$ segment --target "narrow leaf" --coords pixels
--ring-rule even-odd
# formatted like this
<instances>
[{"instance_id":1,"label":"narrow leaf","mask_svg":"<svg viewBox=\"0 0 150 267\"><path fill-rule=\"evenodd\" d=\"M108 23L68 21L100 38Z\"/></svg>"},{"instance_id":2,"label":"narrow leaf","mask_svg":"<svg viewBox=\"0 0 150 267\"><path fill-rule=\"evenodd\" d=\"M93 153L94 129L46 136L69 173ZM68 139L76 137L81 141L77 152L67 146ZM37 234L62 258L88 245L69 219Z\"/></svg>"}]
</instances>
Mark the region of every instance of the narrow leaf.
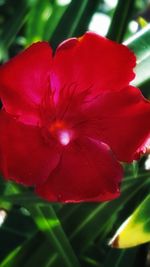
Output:
<instances>
[{"instance_id":1,"label":"narrow leaf","mask_svg":"<svg viewBox=\"0 0 150 267\"><path fill-rule=\"evenodd\" d=\"M134 8L135 0L127 0L125 1L119 0L114 14L110 28L108 33L107 36L109 39L114 40L118 42L120 42L122 41L128 25L129 20L130 20L133 9Z\"/></svg>"},{"instance_id":2,"label":"narrow leaf","mask_svg":"<svg viewBox=\"0 0 150 267\"><path fill-rule=\"evenodd\" d=\"M76 256L61 226L60 222L53 209L51 206L47 207L45 207L32 206L28 207L39 230L41 230L47 237L50 243L58 254L61 260L61 266L68 267L79 267L80 265Z\"/></svg>"},{"instance_id":3,"label":"narrow leaf","mask_svg":"<svg viewBox=\"0 0 150 267\"><path fill-rule=\"evenodd\" d=\"M150 241L150 195L148 195L145 199L140 205L133 213L120 227L113 238L112 239L109 244L113 247L122 248L126 248L136 246L147 242Z\"/></svg>"},{"instance_id":4,"label":"narrow leaf","mask_svg":"<svg viewBox=\"0 0 150 267\"><path fill-rule=\"evenodd\" d=\"M139 87L140 86L146 82L150 80L150 24L143 29L141 30L126 41L123 43L126 45L132 50L133 50L136 55L137 59L137 65L135 69L136 77L132 83L134 85Z\"/></svg>"}]
</instances>

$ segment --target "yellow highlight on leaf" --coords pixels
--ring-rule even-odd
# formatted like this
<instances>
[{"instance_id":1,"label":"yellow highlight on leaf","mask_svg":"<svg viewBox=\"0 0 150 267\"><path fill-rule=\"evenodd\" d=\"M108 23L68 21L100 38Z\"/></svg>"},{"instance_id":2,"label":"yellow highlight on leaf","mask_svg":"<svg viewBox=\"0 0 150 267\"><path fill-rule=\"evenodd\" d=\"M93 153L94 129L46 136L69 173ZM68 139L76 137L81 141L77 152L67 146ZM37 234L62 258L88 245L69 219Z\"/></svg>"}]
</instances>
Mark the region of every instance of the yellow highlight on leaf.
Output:
<instances>
[{"instance_id":1,"label":"yellow highlight on leaf","mask_svg":"<svg viewBox=\"0 0 150 267\"><path fill-rule=\"evenodd\" d=\"M109 245L115 248L127 248L136 246L150 241L150 196L148 196L142 203L125 222L121 225L112 239L110 240Z\"/></svg>"},{"instance_id":2,"label":"yellow highlight on leaf","mask_svg":"<svg viewBox=\"0 0 150 267\"><path fill-rule=\"evenodd\" d=\"M139 16L137 20L141 28L143 28L148 25L148 23L144 18L140 16L140 18Z\"/></svg>"}]
</instances>

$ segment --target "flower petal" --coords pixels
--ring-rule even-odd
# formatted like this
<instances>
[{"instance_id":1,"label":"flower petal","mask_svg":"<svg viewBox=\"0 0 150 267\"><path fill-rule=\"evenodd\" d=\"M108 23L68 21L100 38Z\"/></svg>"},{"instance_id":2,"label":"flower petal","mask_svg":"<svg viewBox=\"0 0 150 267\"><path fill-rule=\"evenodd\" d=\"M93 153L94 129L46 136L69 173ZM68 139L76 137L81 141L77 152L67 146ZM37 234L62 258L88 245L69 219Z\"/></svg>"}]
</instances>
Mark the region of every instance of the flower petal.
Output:
<instances>
[{"instance_id":1,"label":"flower petal","mask_svg":"<svg viewBox=\"0 0 150 267\"><path fill-rule=\"evenodd\" d=\"M80 38L71 38L60 44L56 51L53 64L51 79L52 87L55 88L55 94L57 99L60 90L64 90L65 86L68 84L67 91L71 90L72 92L75 88L71 85L76 85L76 91L80 92L88 90L93 95L97 94L104 91L114 91L119 90L127 86L134 77L133 68L135 65L136 60L134 54L126 47L124 45L118 44L96 34L91 32L88 32Z\"/></svg>"},{"instance_id":2,"label":"flower petal","mask_svg":"<svg viewBox=\"0 0 150 267\"><path fill-rule=\"evenodd\" d=\"M108 146L102 143L92 140L86 138L83 140L77 140L71 144L65 147L59 166L52 172L49 178L45 183L41 185L36 188L36 192L41 196L46 199L50 201L70 202L91 201L104 201L109 200L115 198L119 196L119 192L118 185L121 179L123 174L121 165L116 161L113 155Z\"/></svg>"},{"instance_id":3,"label":"flower petal","mask_svg":"<svg viewBox=\"0 0 150 267\"><path fill-rule=\"evenodd\" d=\"M0 116L0 170L6 179L11 179L17 182L27 185L33 185L41 183L45 181L48 177L50 173L57 165L59 161L60 157L54 142L46 143L41 133L40 128L33 126L28 126L21 123L14 119L4 111L0 111Z\"/></svg>"},{"instance_id":4,"label":"flower petal","mask_svg":"<svg viewBox=\"0 0 150 267\"><path fill-rule=\"evenodd\" d=\"M103 94L89 105L86 110L84 106L84 111L86 115L87 121L79 126L81 131L83 135L90 136L98 139L108 144L116 155L117 159L121 161L130 162L137 158L137 152L139 152L140 154L141 148L145 143L150 133L150 126L149 122L150 114L150 102L144 98L139 89L129 86L123 90L116 92L108 92Z\"/></svg>"},{"instance_id":5,"label":"flower petal","mask_svg":"<svg viewBox=\"0 0 150 267\"><path fill-rule=\"evenodd\" d=\"M50 89L50 78L49 78L52 59L52 51L48 43L44 42L39 42L34 44L21 53L16 56L6 63L0 67L0 97L7 112L18 117L19 120L25 123L34 125L38 123L39 119L39 107L47 90Z\"/></svg>"}]
</instances>

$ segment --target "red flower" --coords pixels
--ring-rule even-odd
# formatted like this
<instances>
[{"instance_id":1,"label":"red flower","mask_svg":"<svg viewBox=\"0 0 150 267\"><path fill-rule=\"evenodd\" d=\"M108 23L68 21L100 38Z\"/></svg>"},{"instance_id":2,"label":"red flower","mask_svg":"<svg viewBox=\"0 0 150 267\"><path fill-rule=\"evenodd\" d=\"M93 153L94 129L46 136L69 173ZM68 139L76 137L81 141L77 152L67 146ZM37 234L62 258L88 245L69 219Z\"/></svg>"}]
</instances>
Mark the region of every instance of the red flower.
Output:
<instances>
[{"instance_id":1,"label":"red flower","mask_svg":"<svg viewBox=\"0 0 150 267\"><path fill-rule=\"evenodd\" d=\"M146 141L150 131L149 119L150 115L150 103L142 95L138 89L128 84L134 77L133 68L135 64L135 56L128 48L92 33L86 33L83 37L70 39L59 45L53 58L51 49L47 42L40 42L33 45L0 67L0 96L3 104L3 108L0 113L0 170L6 179L11 179L29 186L34 186L37 193L50 201L72 202L87 201L103 201L115 198L119 195L119 184L123 174L122 167L118 161L130 162L135 159Z\"/></svg>"}]
</instances>

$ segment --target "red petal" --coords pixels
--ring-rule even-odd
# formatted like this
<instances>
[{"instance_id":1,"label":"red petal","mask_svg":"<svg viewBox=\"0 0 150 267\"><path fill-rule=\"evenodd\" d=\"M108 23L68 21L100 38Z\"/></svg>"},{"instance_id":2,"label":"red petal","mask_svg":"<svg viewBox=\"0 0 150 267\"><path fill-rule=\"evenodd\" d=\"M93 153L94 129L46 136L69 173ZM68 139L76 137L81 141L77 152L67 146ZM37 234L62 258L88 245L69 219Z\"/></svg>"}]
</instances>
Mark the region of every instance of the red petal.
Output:
<instances>
[{"instance_id":1,"label":"red petal","mask_svg":"<svg viewBox=\"0 0 150 267\"><path fill-rule=\"evenodd\" d=\"M142 144L138 149L135 154L135 158L138 159L143 155L146 154L150 154L150 134L146 140L145 138L145 140Z\"/></svg>"},{"instance_id":2,"label":"red petal","mask_svg":"<svg viewBox=\"0 0 150 267\"><path fill-rule=\"evenodd\" d=\"M59 161L59 155L55 147L55 144L47 144L41 134L40 128L33 126L28 126L16 121L10 116L1 110L0 115L0 170L6 179L11 179L18 182L22 183L26 185L32 185L41 183L45 181L49 175L51 171L55 168Z\"/></svg>"},{"instance_id":3,"label":"red petal","mask_svg":"<svg viewBox=\"0 0 150 267\"><path fill-rule=\"evenodd\" d=\"M80 92L89 89L91 95L96 94L100 92L111 90L115 91L126 87L129 83L134 77L133 69L136 60L134 54L126 47L124 45L118 44L94 33L88 32L79 39L73 38L61 43L57 50L54 59L53 68L53 74L51 77L53 86L56 90L56 99L58 98L58 94L59 90L63 89L64 91L64 86L76 85L76 91ZM75 88L72 86L72 88L66 89L73 91Z\"/></svg>"},{"instance_id":4,"label":"red petal","mask_svg":"<svg viewBox=\"0 0 150 267\"><path fill-rule=\"evenodd\" d=\"M137 152L141 146L145 143L149 135L150 131L150 126L149 122L150 114L150 102L143 97L140 91L136 88L130 86L120 91L104 93L86 108L84 110L87 120L85 124L84 123L80 125L80 129L83 135L87 135L100 140L106 143L110 146L112 150L115 154L118 160L122 161L129 162L137 158Z\"/></svg>"},{"instance_id":5,"label":"red petal","mask_svg":"<svg viewBox=\"0 0 150 267\"><path fill-rule=\"evenodd\" d=\"M18 119L23 122L29 124L36 124L39 120L39 106L47 90L49 89L50 79L49 77L52 58L52 52L50 46L45 42L40 42L34 44L18 55L13 58L2 66L0 68L0 97L7 112L11 114L19 117Z\"/></svg>"},{"instance_id":6,"label":"red petal","mask_svg":"<svg viewBox=\"0 0 150 267\"><path fill-rule=\"evenodd\" d=\"M53 171L49 178L44 184L37 187L36 190L37 193L44 198L50 201L70 202L91 201L104 201L109 200L115 198L119 196L118 184L120 181L123 174L122 172L122 168L118 162L115 159L113 155L108 146L102 143L93 140L87 139L82 140L78 140L70 145L65 147L59 166Z\"/></svg>"}]
</instances>

